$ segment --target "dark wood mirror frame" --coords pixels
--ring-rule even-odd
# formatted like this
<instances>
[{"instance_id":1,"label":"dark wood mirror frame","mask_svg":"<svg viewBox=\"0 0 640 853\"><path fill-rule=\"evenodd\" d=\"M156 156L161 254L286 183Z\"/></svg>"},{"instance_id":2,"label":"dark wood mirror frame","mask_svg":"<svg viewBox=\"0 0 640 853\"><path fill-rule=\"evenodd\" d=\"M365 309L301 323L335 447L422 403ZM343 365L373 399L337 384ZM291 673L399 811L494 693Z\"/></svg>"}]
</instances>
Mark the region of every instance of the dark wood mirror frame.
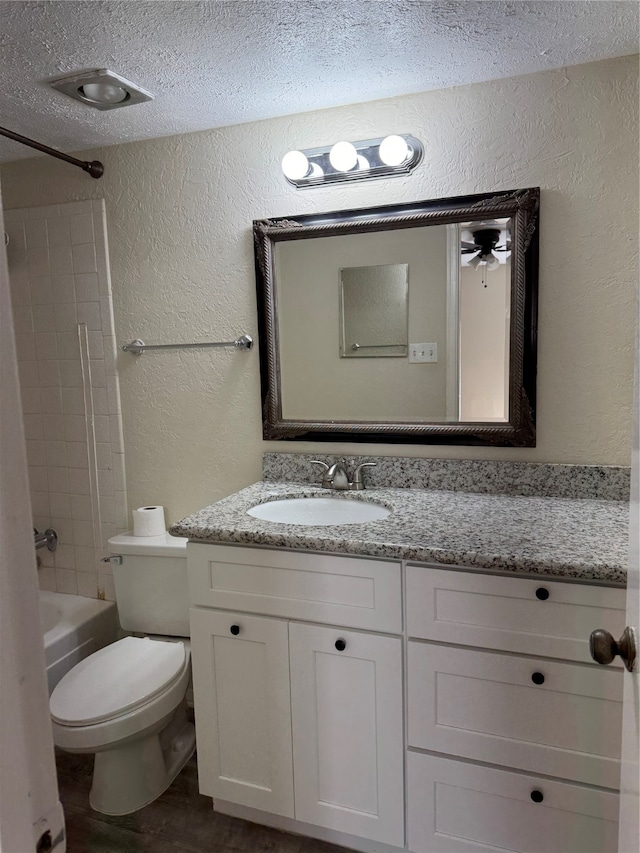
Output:
<instances>
[{"instance_id":1,"label":"dark wood mirror frame","mask_svg":"<svg viewBox=\"0 0 640 853\"><path fill-rule=\"evenodd\" d=\"M535 447L539 209L539 188L524 189L424 201L405 204L253 221L255 252L264 438L270 440L292 440L511 446ZM277 284L275 272L275 250L277 242L391 230L504 217L512 218L511 253L511 315L509 371L509 420L503 423L489 422L422 423L408 422L304 421L283 419L277 309Z\"/></svg>"}]
</instances>

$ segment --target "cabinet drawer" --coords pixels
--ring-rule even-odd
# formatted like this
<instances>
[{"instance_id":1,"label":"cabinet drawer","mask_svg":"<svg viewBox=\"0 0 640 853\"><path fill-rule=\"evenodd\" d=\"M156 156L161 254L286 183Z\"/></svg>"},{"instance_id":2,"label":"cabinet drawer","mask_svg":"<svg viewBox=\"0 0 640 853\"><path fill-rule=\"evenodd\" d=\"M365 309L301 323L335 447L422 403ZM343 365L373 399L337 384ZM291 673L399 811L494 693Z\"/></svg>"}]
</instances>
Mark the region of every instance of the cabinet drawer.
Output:
<instances>
[{"instance_id":1,"label":"cabinet drawer","mask_svg":"<svg viewBox=\"0 0 640 853\"><path fill-rule=\"evenodd\" d=\"M408 644L408 745L616 789L619 785L623 676L621 671L560 662L445 647L413 641Z\"/></svg>"},{"instance_id":2,"label":"cabinet drawer","mask_svg":"<svg viewBox=\"0 0 640 853\"><path fill-rule=\"evenodd\" d=\"M410 636L464 645L505 650L592 663L588 648L588 639L591 631L602 626L616 637L621 636L625 623L625 590L538 579L503 577L409 565L407 569L407 629Z\"/></svg>"},{"instance_id":3,"label":"cabinet drawer","mask_svg":"<svg viewBox=\"0 0 640 853\"><path fill-rule=\"evenodd\" d=\"M516 851L520 853L610 853L617 849L618 796L611 792L598 791L570 783L539 779L523 774L468 764L462 762L414 753L408 754L408 846L412 853L468 853L472 851ZM534 802L531 797L533 791L543 795L543 802Z\"/></svg>"},{"instance_id":4,"label":"cabinet drawer","mask_svg":"<svg viewBox=\"0 0 640 853\"><path fill-rule=\"evenodd\" d=\"M394 633L402 632L401 583L400 563L395 562L284 551L189 543L187 549L190 600L193 604L380 631Z\"/></svg>"}]
</instances>

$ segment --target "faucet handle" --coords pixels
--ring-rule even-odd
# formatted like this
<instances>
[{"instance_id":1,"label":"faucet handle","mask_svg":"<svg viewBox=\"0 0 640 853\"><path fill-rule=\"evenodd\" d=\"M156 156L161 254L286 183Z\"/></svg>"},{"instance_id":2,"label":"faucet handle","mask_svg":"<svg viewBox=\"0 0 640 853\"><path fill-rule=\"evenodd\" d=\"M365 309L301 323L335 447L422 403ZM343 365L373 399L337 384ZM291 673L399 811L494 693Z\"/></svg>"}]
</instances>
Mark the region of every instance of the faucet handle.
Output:
<instances>
[{"instance_id":1,"label":"faucet handle","mask_svg":"<svg viewBox=\"0 0 640 853\"><path fill-rule=\"evenodd\" d=\"M310 460L311 464L316 464L322 466L322 482L324 486L325 480L326 474L329 470L329 465L321 461L317 460Z\"/></svg>"},{"instance_id":2,"label":"faucet handle","mask_svg":"<svg viewBox=\"0 0 640 853\"><path fill-rule=\"evenodd\" d=\"M362 477L362 469L365 467L376 467L377 463L371 462L366 462L358 464L354 470L352 484L357 489L364 489L364 485Z\"/></svg>"}]
</instances>

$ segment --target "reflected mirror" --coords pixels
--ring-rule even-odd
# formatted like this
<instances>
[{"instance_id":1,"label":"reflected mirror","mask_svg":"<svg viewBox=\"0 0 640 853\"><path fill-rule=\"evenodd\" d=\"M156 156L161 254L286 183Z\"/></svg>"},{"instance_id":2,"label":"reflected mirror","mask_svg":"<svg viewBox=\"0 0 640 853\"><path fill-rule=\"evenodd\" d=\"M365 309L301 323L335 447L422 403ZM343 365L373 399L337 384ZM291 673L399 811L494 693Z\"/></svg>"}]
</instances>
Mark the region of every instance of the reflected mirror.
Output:
<instances>
[{"instance_id":1,"label":"reflected mirror","mask_svg":"<svg viewBox=\"0 0 640 853\"><path fill-rule=\"evenodd\" d=\"M375 266L341 268L339 297L340 315L340 355L344 358L373 358L406 357L408 345L408 264L383 264Z\"/></svg>"},{"instance_id":2,"label":"reflected mirror","mask_svg":"<svg viewBox=\"0 0 640 853\"><path fill-rule=\"evenodd\" d=\"M535 390L538 190L533 189L412 204L254 222L265 438L484 444L531 446L535 444Z\"/></svg>"}]
</instances>

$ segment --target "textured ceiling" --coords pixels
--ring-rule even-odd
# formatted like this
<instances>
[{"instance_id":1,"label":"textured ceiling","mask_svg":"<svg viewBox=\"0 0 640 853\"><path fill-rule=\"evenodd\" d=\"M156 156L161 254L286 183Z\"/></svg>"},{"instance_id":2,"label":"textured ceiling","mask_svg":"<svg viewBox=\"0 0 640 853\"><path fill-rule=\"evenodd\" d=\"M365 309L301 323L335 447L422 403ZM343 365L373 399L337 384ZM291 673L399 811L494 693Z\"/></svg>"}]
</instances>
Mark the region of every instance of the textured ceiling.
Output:
<instances>
[{"instance_id":1,"label":"textured ceiling","mask_svg":"<svg viewBox=\"0 0 640 853\"><path fill-rule=\"evenodd\" d=\"M171 2L167 0L107 0L19 2L0 1L0 124L65 151L194 131L323 108L516 75L636 53L638 48L638 3L613 0L537 0L533 2L495 2L488 0L257 0ZM44 81L64 73L106 66L156 94L153 102L107 112L98 112L48 88ZM34 151L0 138L0 161L34 156Z\"/></svg>"}]
</instances>

